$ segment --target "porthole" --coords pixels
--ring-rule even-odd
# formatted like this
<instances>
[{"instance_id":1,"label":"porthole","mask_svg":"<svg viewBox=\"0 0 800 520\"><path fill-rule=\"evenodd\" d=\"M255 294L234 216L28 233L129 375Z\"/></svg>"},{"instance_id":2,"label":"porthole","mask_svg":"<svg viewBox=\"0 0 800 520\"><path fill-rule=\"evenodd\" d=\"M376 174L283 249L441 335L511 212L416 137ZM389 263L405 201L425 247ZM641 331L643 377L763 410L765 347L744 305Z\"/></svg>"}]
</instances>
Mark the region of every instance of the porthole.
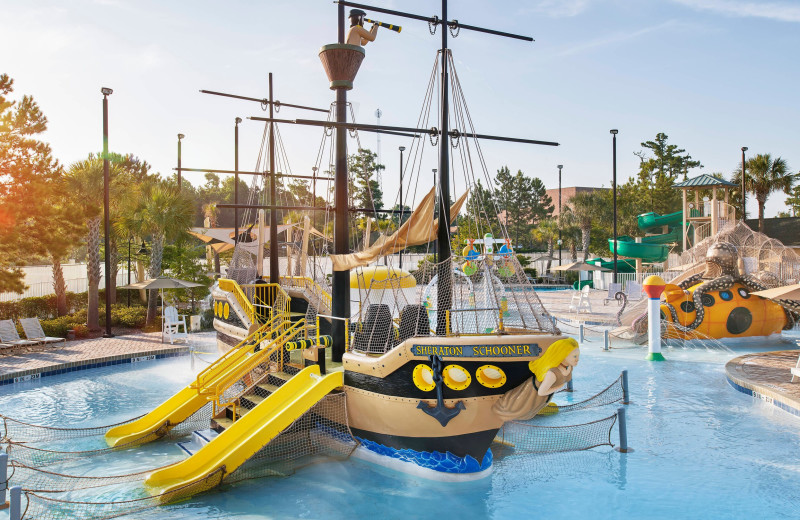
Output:
<instances>
[{"instance_id":1,"label":"porthole","mask_svg":"<svg viewBox=\"0 0 800 520\"><path fill-rule=\"evenodd\" d=\"M427 392L435 389L435 383L433 379L433 372L430 366L423 364L419 364L414 368L412 377L414 384L421 390Z\"/></svg>"},{"instance_id":2,"label":"porthole","mask_svg":"<svg viewBox=\"0 0 800 520\"><path fill-rule=\"evenodd\" d=\"M228 303L226 301L223 306L223 315L224 319L228 320L230 313L230 307Z\"/></svg>"},{"instance_id":3,"label":"porthole","mask_svg":"<svg viewBox=\"0 0 800 520\"><path fill-rule=\"evenodd\" d=\"M680 304L680 306L681 310L685 313L690 313L696 311L695 306L693 301L685 301Z\"/></svg>"},{"instance_id":4,"label":"porthole","mask_svg":"<svg viewBox=\"0 0 800 520\"><path fill-rule=\"evenodd\" d=\"M701 296L701 300L704 307L712 307L715 303L715 298L711 295L706 293Z\"/></svg>"},{"instance_id":5,"label":"porthole","mask_svg":"<svg viewBox=\"0 0 800 520\"><path fill-rule=\"evenodd\" d=\"M459 365L452 364L445 367L443 371L443 381L447 387L458 391L466 389L471 383L471 377L468 371Z\"/></svg>"},{"instance_id":6,"label":"porthole","mask_svg":"<svg viewBox=\"0 0 800 520\"><path fill-rule=\"evenodd\" d=\"M476 372L476 378L480 384L488 388L497 388L501 387L505 384L507 379L505 374L501 368L493 365L483 365L478 368Z\"/></svg>"},{"instance_id":7,"label":"porthole","mask_svg":"<svg viewBox=\"0 0 800 520\"><path fill-rule=\"evenodd\" d=\"M727 301L731 301L733 298L733 293L728 290L724 290L719 292L719 295L722 300Z\"/></svg>"},{"instance_id":8,"label":"porthole","mask_svg":"<svg viewBox=\"0 0 800 520\"><path fill-rule=\"evenodd\" d=\"M740 287L737 291L740 296L744 299L746 299L750 298L750 294L748 290L745 288Z\"/></svg>"}]
</instances>

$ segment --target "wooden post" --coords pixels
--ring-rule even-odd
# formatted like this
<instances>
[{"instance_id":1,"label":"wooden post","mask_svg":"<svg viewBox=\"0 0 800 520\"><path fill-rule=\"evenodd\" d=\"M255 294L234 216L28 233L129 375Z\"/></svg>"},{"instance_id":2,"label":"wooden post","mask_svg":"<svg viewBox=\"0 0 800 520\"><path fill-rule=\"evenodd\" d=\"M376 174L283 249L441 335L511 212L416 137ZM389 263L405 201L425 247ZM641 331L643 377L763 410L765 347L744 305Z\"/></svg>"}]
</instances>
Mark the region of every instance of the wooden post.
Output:
<instances>
[{"instance_id":1,"label":"wooden post","mask_svg":"<svg viewBox=\"0 0 800 520\"><path fill-rule=\"evenodd\" d=\"M716 235L718 231L718 212L716 192L716 187L712 187L712 194L711 227L711 231L712 235Z\"/></svg>"},{"instance_id":2,"label":"wooden post","mask_svg":"<svg viewBox=\"0 0 800 520\"><path fill-rule=\"evenodd\" d=\"M299 272L299 276L304 277L306 276L307 261L308 255L308 249L310 230L310 219L308 216L304 216L304 221L302 243L300 261Z\"/></svg>"},{"instance_id":3,"label":"wooden post","mask_svg":"<svg viewBox=\"0 0 800 520\"><path fill-rule=\"evenodd\" d=\"M363 249L365 250L369 247L370 243L371 227L371 219L367 218L366 221L366 227L364 237L364 245Z\"/></svg>"},{"instance_id":4,"label":"wooden post","mask_svg":"<svg viewBox=\"0 0 800 520\"><path fill-rule=\"evenodd\" d=\"M688 212L687 203L687 197L686 188L682 188L682 208L683 216L682 229L682 233L683 243L682 241L683 249L681 250L686 251L687 247L687 210Z\"/></svg>"},{"instance_id":5,"label":"wooden post","mask_svg":"<svg viewBox=\"0 0 800 520\"><path fill-rule=\"evenodd\" d=\"M265 212L262 208L258 212L258 237L257 244L258 242L257 259L257 274L260 279L263 274L264 249L265 241L265 230L264 228ZM276 281L270 280L270 282L276 283Z\"/></svg>"}]
</instances>

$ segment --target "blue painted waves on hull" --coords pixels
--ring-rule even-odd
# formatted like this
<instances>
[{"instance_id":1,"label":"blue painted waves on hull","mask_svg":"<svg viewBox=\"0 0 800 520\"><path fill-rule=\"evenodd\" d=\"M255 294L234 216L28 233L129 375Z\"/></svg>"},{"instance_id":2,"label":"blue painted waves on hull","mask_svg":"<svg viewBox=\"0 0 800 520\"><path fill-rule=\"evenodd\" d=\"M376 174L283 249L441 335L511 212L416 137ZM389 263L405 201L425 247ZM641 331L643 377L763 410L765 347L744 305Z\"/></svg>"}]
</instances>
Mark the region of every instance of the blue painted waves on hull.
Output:
<instances>
[{"instance_id":1,"label":"blue painted waves on hull","mask_svg":"<svg viewBox=\"0 0 800 520\"><path fill-rule=\"evenodd\" d=\"M360 437L356 437L364 447L377 454L416 464L418 466L441 472L463 474L479 472L489 468L493 461L492 449L488 449L481 463L471 456L459 457L449 452L443 453L437 451L429 452L421 452L410 449L395 449Z\"/></svg>"}]
</instances>

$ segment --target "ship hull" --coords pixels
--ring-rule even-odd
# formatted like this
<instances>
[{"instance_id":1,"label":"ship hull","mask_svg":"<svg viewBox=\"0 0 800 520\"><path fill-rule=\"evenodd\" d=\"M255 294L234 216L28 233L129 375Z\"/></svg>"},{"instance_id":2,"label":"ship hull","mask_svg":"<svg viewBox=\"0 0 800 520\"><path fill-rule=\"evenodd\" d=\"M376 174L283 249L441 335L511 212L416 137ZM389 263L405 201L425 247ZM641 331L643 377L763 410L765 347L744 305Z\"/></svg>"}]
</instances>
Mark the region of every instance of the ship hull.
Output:
<instances>
[{"instance_id":1,"label":"ship hull","mask_svg":"<svg viewBox=\"0 0 800 520\"><path fill-rule=\"evenodd\" d=\"M401 459L437 473L460 474L487 474L492 464L491 444L504 421L493 411L493 405L508 391L522 384L531 377L529 362L539 357L551 343L565 337L563 335L518 335L412 338L379 357L351 352L344 355L345 387L349 427L365 449L388 459ZM413 373L419 365L431 366L431 355L440 356L443 368L456 365L469 374L470 382L466 385L442 386L443 405L452 417L444 424L424 409L434 410L439 406L436 389L417 386ZM488 366L499 368L505 377L502 385L486 386L477 375L479 369ZM387 460L387 466L396 467Z\"/></svg>"}]
</instances>

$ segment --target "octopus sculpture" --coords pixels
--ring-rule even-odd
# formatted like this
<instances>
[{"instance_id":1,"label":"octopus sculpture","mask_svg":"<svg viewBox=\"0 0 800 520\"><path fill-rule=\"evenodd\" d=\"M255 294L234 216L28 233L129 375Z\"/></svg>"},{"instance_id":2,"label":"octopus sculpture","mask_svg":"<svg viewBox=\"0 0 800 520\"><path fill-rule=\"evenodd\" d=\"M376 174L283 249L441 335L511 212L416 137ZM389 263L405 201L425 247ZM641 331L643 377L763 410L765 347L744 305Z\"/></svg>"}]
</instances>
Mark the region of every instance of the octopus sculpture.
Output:
<instances>
[{"instance_id":1,"label":"octopus sculpture","mask_svg":"<svg viewBox=\"0 0 800 520\"><path fill-rule=\"evenodd\" d=\"M769 282L770 273L762 272L755 275L741 274L738 267L739 256L735 246L725 243L716 243L708 249L704 272L693 276L676 285L668 284L662 305L662 319L681 325L675 335L682 338L695 336L694 332L717 339L727 337L767 336L792 327L800 309L800 303L788 301L775 302L759 297L752 297L751 292L767 289L765 282Z\"/></svg>"}]
</instances>

